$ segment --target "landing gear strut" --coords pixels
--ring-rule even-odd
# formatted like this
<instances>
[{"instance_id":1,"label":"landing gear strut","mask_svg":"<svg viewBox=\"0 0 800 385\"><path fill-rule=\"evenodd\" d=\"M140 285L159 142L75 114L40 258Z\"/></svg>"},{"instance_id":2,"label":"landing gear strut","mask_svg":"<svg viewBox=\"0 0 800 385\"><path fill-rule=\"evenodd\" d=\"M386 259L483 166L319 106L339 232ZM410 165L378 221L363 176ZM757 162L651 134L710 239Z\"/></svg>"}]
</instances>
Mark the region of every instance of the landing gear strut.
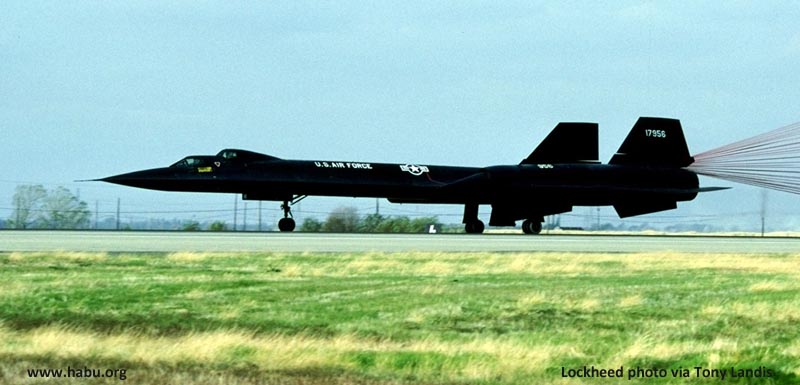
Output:
<instances>
[{"instance_id":1,"label":"landing gear strut","mask_svg":"<svg viewBox=\"0 0 800 385\"><path fill-rule=\"evenodd\" d=\"M291 206L299 202L308 196L303 195L294 197L291 201L285 199L281 207L284 213L284 218L280 219L278 223L278 227L281 232L290 232L295 229L296 225L291 212Z\"/></svg>"},{"instance_id":2,"label":"landing gear strut","mask_svg":"<svg viewBox=\"0 0 800 385\"><path fill-rule=\"evenodd\" d=\"M526 219L522 224L522 229L525 234L539 234L542 229L542 224L540 220L536 219Z\"/></svg>"},{"instance_id":3,"label":"landing gear strut","mask_svg":"<svg viewBox=\"0 0 800 385\"><path fill-rule=\"evenodd\" d=\"M465 232L469 234L480 234L484 232L485 227L483 222L478 219L478 204L466 204L464 212L463 221L462 221L465 225Z\"/></svg>"}]
</instances>

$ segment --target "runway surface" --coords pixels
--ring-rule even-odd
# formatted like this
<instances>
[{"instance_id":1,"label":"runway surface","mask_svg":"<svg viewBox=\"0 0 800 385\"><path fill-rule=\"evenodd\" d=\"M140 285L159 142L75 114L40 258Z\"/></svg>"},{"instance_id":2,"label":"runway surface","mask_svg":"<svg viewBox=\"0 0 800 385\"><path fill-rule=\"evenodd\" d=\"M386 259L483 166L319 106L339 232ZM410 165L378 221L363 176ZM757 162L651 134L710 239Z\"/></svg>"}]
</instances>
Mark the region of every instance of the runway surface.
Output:
<instances>
[{"instance_id":1,"label":"runway surface","mask_svg":"<svg viewBox=\"0 0 800 385\"><path fill-rule=\"evenodd\" d=\"M668 251L708 253L714 252L737 253L800 253L800 238L784 238L644 236L572 235L545 235L531 236L512 234L490 234L478 235L456 234L375 234L271 233L155 232L30 231L0 231L0 251L57 251L158 252L195 251L200 252L349 252L456 251L471 252L480 251L493 252L516 251L599 252L664 252Z\"/></svg>"}]
</instances>

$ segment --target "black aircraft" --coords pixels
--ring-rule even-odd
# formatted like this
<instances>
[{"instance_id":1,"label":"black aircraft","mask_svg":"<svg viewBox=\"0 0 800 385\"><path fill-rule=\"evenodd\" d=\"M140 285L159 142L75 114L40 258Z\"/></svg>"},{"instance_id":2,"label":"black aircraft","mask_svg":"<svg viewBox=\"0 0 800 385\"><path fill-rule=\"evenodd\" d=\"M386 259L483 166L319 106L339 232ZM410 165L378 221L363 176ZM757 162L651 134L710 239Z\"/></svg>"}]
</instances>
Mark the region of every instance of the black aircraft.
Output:
<instances>
[{"instance_id":1,"label":"black aircraft","mask_svg":"<svg viewBox=\"0 0 800 385\"><path fill-rule=\"evenodd\" d=\"M544 216L568 212L575 206L613 206L621 218L677 208L678 201L691 201L700 192L722 189L716 187L700 188L697 175L685 167L692 163L679 120L642 116L607 165L598 161L598 125L594 123L559 123L537 148L519 164L482 167L464 167L312 160L287 160L264 154L236 149L226 149L213 156L189 156L167 167L134 172L98 179L106 182L154 190L221 193L241 193L245 200L280 201L284 216L278 223L280 231L292 231L295 227L290 207L309 195L386 198L393 203L464 204L463 222L467 233L482 233L485 225L478 217L478 205L492 205L489 226L515 226L516 221L523 220L522 229L526 234L538 234L541 230Z\"/></svg>"}]
</instances>

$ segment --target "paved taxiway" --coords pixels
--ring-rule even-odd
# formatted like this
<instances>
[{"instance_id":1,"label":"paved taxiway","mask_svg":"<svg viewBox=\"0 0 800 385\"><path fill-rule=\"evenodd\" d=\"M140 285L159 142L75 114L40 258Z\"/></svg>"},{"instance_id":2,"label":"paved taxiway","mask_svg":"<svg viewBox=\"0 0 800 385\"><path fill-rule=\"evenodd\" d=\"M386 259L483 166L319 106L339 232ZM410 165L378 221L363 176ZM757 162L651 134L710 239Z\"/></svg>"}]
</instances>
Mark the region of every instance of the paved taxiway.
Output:
<instances>
[{"instance_id":1,"label":"paved taxiway","mask_svg":"<svg viewBox=\"0 0 800 385\"><path fill-rule=\"evenodd\" d=\"M738 253L800 253L800 238L694 237L672 236L631 236L549 235L529 236L513 234L492 234L478 235L456 234L327 234L296 233L288 234L277 233L145 232L41 231L0 231L0 251L56 251L159 252L193 251L212 252L234 251L255 252L351 252L375 251L390 252L413 251L546 251L569 252L663 252L667 251L708 253L713 252Z\"/></svg>"}]
</instances>

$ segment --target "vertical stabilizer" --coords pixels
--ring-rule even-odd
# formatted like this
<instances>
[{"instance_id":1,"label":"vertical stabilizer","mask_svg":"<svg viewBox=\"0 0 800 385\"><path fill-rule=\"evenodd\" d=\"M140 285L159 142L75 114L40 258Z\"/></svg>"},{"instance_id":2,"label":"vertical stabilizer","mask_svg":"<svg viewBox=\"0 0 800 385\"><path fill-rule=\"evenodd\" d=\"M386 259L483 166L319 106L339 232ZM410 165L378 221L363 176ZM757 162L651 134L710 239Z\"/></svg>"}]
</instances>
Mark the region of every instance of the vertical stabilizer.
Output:
<instances>
[{"instance_id":1,"label":"vertical stabilizer","mask_svg":"<svg viewBox=\"0 0 800 385\"><path fill-rule=\"evenodd\" d=\"M644 165L674 167L685 167L692 163L693 159L689 153L679 120L663 118L640 117L626 138L617 152L611 159L609 164Z\"/></svg>"},{"instance_id":2,"label":"vertical stabilizer","mask_svg":"<svg viewBox=\"0 0 800 385\"><path fill-rule=\"evenodd\" d=\"M598 125L594 123L577 123L563 122L558 124L529 156L520 163L522 164L555 163L598 163Z\"/></svg>"}]
</instances>

